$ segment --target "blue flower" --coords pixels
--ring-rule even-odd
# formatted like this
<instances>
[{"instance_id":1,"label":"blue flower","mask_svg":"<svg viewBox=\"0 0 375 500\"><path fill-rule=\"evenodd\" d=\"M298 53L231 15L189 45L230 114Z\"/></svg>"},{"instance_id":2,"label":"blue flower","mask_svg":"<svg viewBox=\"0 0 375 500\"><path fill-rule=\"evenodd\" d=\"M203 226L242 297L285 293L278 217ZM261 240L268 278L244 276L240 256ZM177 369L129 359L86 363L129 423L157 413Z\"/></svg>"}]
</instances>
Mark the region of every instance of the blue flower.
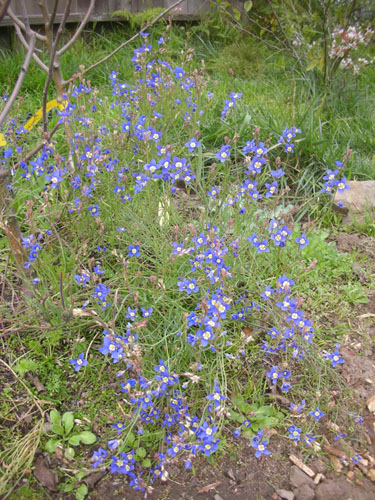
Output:
<instances>
[{"instance_id":1,"label":"blue flower","mask_svg":"<svg viewBox=\"0 0 375 500\"><path fill-rule=\"evenodd\" d=\"M230 156L231 145L222 145L220 151L215 154L215 157L219 159L221 163L224 163Z\"/></svg>"},{"instance_id":2,"label":"blue flower","mask_svg":"<svg viewBox=\"0 0 375 500\"><path fill-rule=\"evenodd\" d=\"M78 372L82 367L88 365L87 359L86 361L84 358L84 353L79 354L79 355L77 359L71 359L69 362L74 366L74 370Z\"/></svg>"},{"instance_id":3,"label":"blue flower","mask_svg":"<svg viewBox=\"0 0 375 500\"><path fill-rule=\"evenodd\" d=\"M140 247L137 245L129 245L128 248L128 256L131 257L140 257L140 253L139 251Z\"/></svg>"},{"instance_id":4,"label":"blue flower","mask_svg":"<svg viewBox=\"0 0 375 500\"><path fill-rule=\"evenodd\" d=\"M349 190L351 188L346 184L347 181L345 177L344 176L341 180L337 181L335 181L335 184L337 188L338 193L341 193L345 191L345 190Z\"/></svg>"},{"instance_id":5,"label":"blue flower","mask_svg":"<svg viewBox=\"0 0 375 500\"><path fill-rule=\"evenodd\" d=\"M320 419L326 415L321 411L320 411L318 407L316 409L311 411L309 414L309 415L313 416L316 421L319 422Z\"/></svg>"},{"instance_id":6,"label":"blue flower","mask_svg":"<svg viewBox=\"0 0 375 500\"><path fill-rule=\"evenodd\" d=\"M91 217L92 216L96 216L100 215L98 208L98 205L96 204L93 205L88 207L90 212Z\"/></svg>"},{"instance_id":7,"label":"blue flower","mask_svg":"<svg viewBox=\"0 0 375 500\"><path fill-rule=\"evenodd\" d=\"M342 364L344 363L344 359L341 356L338 349L337 348L334 352L329 354L325 356L326 358L331 360L331 365L332 367L336 367L338 364Z\"/></svg>"},{"instance_id":8,"label":"blue flower","mask_svg":"<svg viewBox=\"0 0 375 500\"><path fill-rule=\"evenodd\" d=\"M256 449L255 454L255 458L259 458L263 455L270 455L270 451L267 449L268 441L266 440L261 441L261 440L263 436L263 430L259 430L257 434L252 440L250 445Z\"/></svg>"},{"instance_id":9,"label":"blue flower","mask_svg":"<svg viewBox=\"0 0 375 500\"><path fill-rule=\"evenodd\" d=\"M309 244L309 241L308 241L305 233L302 233L301 236L296 238L295 241L295 242L299 244L301 249L302 249Z\"/></svg>"},{"instance_id":10,"label":"blue flower","mask_svg":"<svg viewBox=\"0 0 375 500\"><path fill-rule=\"evenodd\" d=\"M224 395L220 394L220 388L218 384L216 382L214 392L215 393L207 395L206 398L209 401L213 401L215 406L215 408L219 407L221 403L219 403L227 398Z\"/></svg>"},{"instance_id":11,"label":"blue flower","mask_svg":"<svg viewBox=\"0 0 375 500\"><path fill-rule=\"evenodd\" d=\"M102 448L99 448L98 450L93 453L92 460L94 461L93 466L94 470L95 469L100 465L102 464L103 458L106 458L108 454L107 451Z\"/></svg>"},{"instance_id":12,"label":"blue flower","mask_svg":"<svg viewBox=\"0 0 375 500\"><path fill-rule=\"evenodd\" d=\"M186 144L185 142L185 146L188 148L189 152L193 152L194 150L195 149L201 145L201 143L194 138L191 138Z\"/></svg>"},{"instance_id":13,"label":"blue flower","mask_svg":"<svg viewBox=\"0 0 375 500\"><path fill-rule=\"evenodd\" d=\"M288 428L289 433L288 437L291 439L296 442L300 441L302 429L301 428L297 428L296 425L292 425L292 426Z\"/></svg>"},{"instance_id":14,"label":"blue flower","mask_svg":"<svg viewBox=\"0 0 375 500\"><path fill-rule=\"evenodd\" d=\"M184 77L185 73L183 68L181 67L176 67L173 69L173 73L176 79L182 79Z\"/></svg>"}]
</instances>

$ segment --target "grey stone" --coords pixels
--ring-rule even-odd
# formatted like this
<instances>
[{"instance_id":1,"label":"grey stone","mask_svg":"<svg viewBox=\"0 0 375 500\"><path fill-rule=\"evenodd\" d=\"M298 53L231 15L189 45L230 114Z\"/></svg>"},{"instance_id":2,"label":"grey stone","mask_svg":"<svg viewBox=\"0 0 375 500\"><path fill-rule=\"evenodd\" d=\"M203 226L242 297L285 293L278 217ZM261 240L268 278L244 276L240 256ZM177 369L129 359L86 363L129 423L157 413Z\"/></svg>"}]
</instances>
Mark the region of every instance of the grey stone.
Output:
<instances>
[{"instance_id":1,"label":"grey stone","mask_svg":"<svg viewBox=\"0 0 375 500\"><path fill-rule=\"evenodd\" d=\"M314 500L315 496L315 492L308 484L304 484L298 488L294 491L296 500Z\"/></svg>"},{"instance_id":2,"label":"grey stone","mask_svg":"<svg viewBox=\"0 0 375 500\"><path fill-rule=\"evenodd\" d=\"M359 213L368 208L375 207L375 180L368 181L348 181L347 184L350 188L341 193L336 192L334 202L336 205L341 202L345 207L355 213Z\"/></svg>"},{"instance_id":3,"label":"grey stone","mask_svg":"<svg viewBox=\"0 0 375 500\"><path fill-rule=\"evenodd\" d=\"M363 486L356 485L346 480L346 479L342 477L337 479L327 480L318 485L315 492L316 496L316 500L346 500L350 499L355 500L374 500L375 496L375 488L369 483Z\"/></svg>"},{"instance_id":4,"label":"grey stone","mask_svg":"<svg viewBox=\"0 0 375 500\"><path fill-rule=\"evenodd\" d=\"M279 497L283 499L284 500L294 500L294 493L291 491L286 490L282 489L277 489L276 491Z\"/></svg>"},{"instance_id":5,"label":"grey stone","mask_svg":"<svg viewBox=\"0 0 375 500\"><path fill-rule=\"evenodd\" d=\"M312 479L306 474L296 466L292 466L291 468L290 475L290 483L291 483L293 487L298 488L303 485L306 484L312 488L314 487L314 483Z\"/></svg>"}]
</instances>

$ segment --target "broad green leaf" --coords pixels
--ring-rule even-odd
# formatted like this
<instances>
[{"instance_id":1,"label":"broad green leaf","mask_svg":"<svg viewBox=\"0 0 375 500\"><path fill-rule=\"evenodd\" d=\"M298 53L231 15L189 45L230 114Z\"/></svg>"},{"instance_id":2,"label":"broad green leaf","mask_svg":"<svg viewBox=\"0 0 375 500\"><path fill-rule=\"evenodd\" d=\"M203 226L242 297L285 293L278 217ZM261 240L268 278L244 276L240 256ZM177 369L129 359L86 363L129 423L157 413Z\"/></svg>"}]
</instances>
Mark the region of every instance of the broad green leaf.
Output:
<instances>
[{"instance_id":1,"label":"broad green leaf","mask_svg":"<svg viewBox=\"0 0 375 500\"><path fill-rule=\"evenodd\" d=\"M53 423L51 426L51 430L52 432L61 436L65 435L64 434L64 430L62 426L58 424Z\"/></svg>"},{"instance_id":2,"label":"broad green leaf","mask_svg":"<svg viewBox=\"0 0 375 500\"><path fill-rule=\"evenodd\" d=\"M251 0L247 0L246 2L245 0L244 7L245 11L248 12L250 11L253 5L253 2Z\"/></svg>"},{"instance_id":3,"label":"broad green leaf","mask_svg":"<svg viewBox=\"0 0 375 500\"><path fill-rule=\"evenodd\" d=\"M86 496L88 493L88 489L86 485L85 484L81 484L77 489L75 494L76 500L83 500Z\"/></svg>"},{"instance_id":4,"label":"broad green leaf","mask_svg":"<svg viewBox=\"0 0 375 500\"><path fill-rule=\"evenodd\" d=\"M144 448L140 447L141 448L137 448L136 452L136 456L140 458L144 458L146 454L146 450Z\"/></svg>"},{"instance_id":5,"label":"broad green leaf","mask_svg":"<svg viewBox=\"0 0 375 500\"><path fill-rule=\"evenodd\" d=\"M96 437L92 432L88 431L84 431L79 434L79 437L82 443L87 444L92 444L96 441Z\"/></svg>"},{"instance_id":6,"label":"broad green leaf","mask_svg":"<svg viewBox=\"0 0 375 500\"><path fill-rule=\"evenodd\" d=\"M147 458L143 460L141 464L142 466L146 468L150 468L151 466L151 460L148 458Z\"/></svg>"},{"instance_id":7,"label":"broad green leaf","mask_svg":"<svg viewBox=\"0 0 375 500\"><path fill-rule=\"evenodd\" d=\"M53 439L49 439L46 443L45 448L48 452L52 454L55 450L58 444L59 444L59 440Z\"/></svg>"},{"instance_id":8,"label":"broad green leaf","mask_svg":"<svg viewBox=\"0 0 375 500\"><path fill-rule=\"evenodd\" d=\"M64 455L67 459L73 459L75 455L75 452L73 448L70 447L66 449Z\"/></svg>"},{"instance_id":9,"label":"broad green leaf","mask_svg":"<svg viewBox=\"0 0 375 500\"><path fill-rule=\"evenodd\" d=\"M74 417L72 412L65 412L62 417L62 422L64 426L66 436L67 435L68 435L72 429L74 425Z\"/></svg>"},{"instance_id":10,"label":"broad green leaf","mask_svg":"<svg viewBox=\"0 0 375 500\"><path fill-rule=\"evenodd\" d=\"M126 439L126 443L128 446L132 446L132 444L133 444L135 440L135 436L133 432L129 432Z\"/></svg>"},{"instance_id":11,"label":"broad green leaf","mask_svg":"<svg viewBox=\"0 0 375 500\"><path fill-rule=\"evenodd\" d=\"M52 423L52 424L56 424L60 425L61 423L61 418L60 413L55 410L52 410L50 413L50 419Z\"/></svg>"},{"instance_id":12,"label":"broad green leaf","mask_svg":"<svg viewBox=\"0 0 375 500\"><path fill-rule=\"evenodd\" d=\"M70 445L74 446L78 446L80 443L80 434L71 436L68 442Z\"/></svg>"}]
</instances>

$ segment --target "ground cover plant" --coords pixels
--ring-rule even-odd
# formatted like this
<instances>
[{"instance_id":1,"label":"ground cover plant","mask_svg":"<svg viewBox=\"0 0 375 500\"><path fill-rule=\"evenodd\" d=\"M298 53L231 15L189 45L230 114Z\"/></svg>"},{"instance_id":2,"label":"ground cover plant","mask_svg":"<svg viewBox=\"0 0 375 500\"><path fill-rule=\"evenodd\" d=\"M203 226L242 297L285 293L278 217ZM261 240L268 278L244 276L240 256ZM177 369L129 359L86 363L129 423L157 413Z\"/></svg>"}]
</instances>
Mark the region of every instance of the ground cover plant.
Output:
<instances>
[{"instance_id":1,"label":"ground cover plant","mask_svg":"<svg viewBox=\"0 0 375 500\"><path fill-rule=\"evenodd\" d=\"M343 365L340 336L316 314L326 300L332 308L342 299L331 291L345 277L348 296L362 303L368 300L362 283L352 275L353 257L339 253L327 240L328 234L306 218L306 199L302 205L298 189L306 180L301 164L306 139L301 123L292 121L259 124L251 117L241 88L219 88L188 46L178 54L168 50L170 28L153 33L144 32L129 61L132 71L126 80L114 68L100 88L83 78L73 82L63 100L67 103L50 118L64 125L38 154L25 163L21 158L39 139L38 125L26 128L22 113L10 119L2 146L2 165L10 168L12 203L20 224L32 292L22 296L5 238L1 241L2 287L2 340L8 363L2 362L21 383L32 372L43 386L44 397L33 395L39 417L49 425L34 428L38 446L67 465L61 490L84 499L88 488L80 482L92 467L125 477L136 490L151 492L157 480L167 481L169 468L175 461L194 471L195 461L202 456L211 461L229 446L233 438L245 437L259 460L269 455L276 432L310 453L318 452L327 437L340 439L346 426L354 437L362 420L343 387L338 373ZM307 204L318 210L333 192L347 190L346 177L351 167L352 155L345 147L331 163ZM361 443L353 440L342 460L361 464ZM12 464L12 449L2 451L3 463ZM342 389L342 395L324 389L331 384Z\"/></svg>"}]
</instances>

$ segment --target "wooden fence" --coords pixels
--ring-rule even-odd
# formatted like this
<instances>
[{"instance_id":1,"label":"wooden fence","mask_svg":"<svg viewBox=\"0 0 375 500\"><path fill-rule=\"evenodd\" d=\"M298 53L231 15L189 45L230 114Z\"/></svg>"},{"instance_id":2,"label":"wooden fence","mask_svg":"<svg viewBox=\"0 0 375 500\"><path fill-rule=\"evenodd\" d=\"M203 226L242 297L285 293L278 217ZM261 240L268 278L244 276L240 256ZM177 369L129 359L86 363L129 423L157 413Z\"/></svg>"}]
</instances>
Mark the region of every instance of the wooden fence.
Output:
<instances>
[{"instance_id":1,"label":"wooden fence","mask_svg":"<svg viewBox=\"0 0 375 500\"><path fill-rule=\"evenodd\" d=\"M95 6L90 17L90 21L106 21L113 20L112 13L118 10L128 10L132 12L137 12L149 7L156 7L167 8L175 3L175 0L96 0ZM197 19L210 4L210 0L184 0L178 7L174 15L174 18L185 20L192 19ZM22 19L22 4L25 4L30 24L43 24L43 19L39 5L39 0L11 0L11 6L14 12ZM72 3L68 22L79 22L85 15L91 0L72 0ZM59 0L55 22L59 23L63 13L65 4L65 0ZM11 19L6 15L0 23L0 26L8 26L12 25ZM46 4L49 11L52 10L53 0L46 0Z\"/></svg>"}]
</instances>

